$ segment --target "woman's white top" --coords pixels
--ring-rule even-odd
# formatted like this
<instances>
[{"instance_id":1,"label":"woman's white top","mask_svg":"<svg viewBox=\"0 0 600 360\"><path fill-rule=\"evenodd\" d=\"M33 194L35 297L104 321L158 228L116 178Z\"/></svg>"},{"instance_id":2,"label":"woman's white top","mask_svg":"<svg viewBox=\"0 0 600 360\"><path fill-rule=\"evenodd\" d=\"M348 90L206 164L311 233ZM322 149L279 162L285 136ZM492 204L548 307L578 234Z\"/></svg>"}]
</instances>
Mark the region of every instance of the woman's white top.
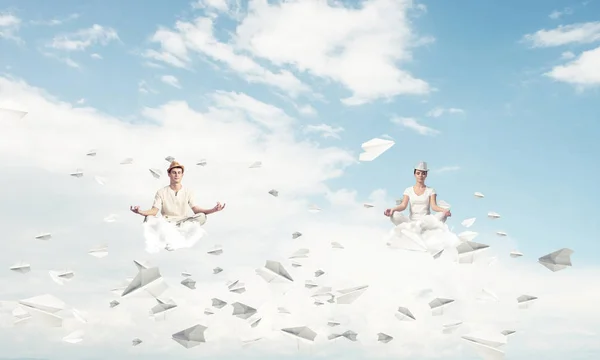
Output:
<instances>
[{"instance_id":1,"label":"woman's white top","mask_svg":"<svg viewBox=\"0 0 600 360\"><path fill-rule=\"evenodd\" d=\"M410 220L420 220L425 216L430 214L430 196L436 194L435 189L427 187L422 195L417 195L414 190L412 186L405 189L404 194L409 197L410 213Z\"/></svg>"}]
</instances>

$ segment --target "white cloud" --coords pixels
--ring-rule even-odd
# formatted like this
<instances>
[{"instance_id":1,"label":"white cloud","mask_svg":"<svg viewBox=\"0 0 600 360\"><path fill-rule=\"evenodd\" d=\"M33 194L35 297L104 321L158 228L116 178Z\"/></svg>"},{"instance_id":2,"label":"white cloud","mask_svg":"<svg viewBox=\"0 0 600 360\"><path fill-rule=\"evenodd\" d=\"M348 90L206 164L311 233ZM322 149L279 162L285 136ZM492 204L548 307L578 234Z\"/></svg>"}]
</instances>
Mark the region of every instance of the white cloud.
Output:
<instances>
[{"instance_id":1,"label":"white cloud","mask_svg":"<svg viewBox=\"0 0 600 360\"><path fill-rule=\"evenodd\" d=\"M227 12L229 9L229 5L227 0L196 0L192 5L193 8L198 9L214 9L221 12Z\"/></svg>"},{"instance_id":2,"label":"white cloud","mask_svg":"<svg viewBox=\"0 0 600 360\"><path fill-rule=\"evenodd\" d=\"M584 87L600 85L600 47L582 52L579 57L563 65L556 66L550 71L544 74L556 80Z\"/></svg>"},{"instance_id":3,"label":"white cloud","mask_svg":"<svg viewBox=\"0 0 600 360\"><path fill-rule=\"evenodd\" d=\"M569 51L568 51L561 53L561 59L571 59L575 57L576 56L573 52Z\"/></svg>"},{"instance_id":4,"label":"white cloud","mask_svg":"<svg viewBox=\"0 0 600 360\"><path fill-rule=\"evenodd\" d=\"M149 87L149 86L146 81L143 81L143 80L138 83L138 91L141 93L146 94L153 93L151 94L156 94L159 93L155 90Z\"/></svg>"},{"instance_id":5,"label":"white cloud","mask_svg":"<svg viewBox=\"0 0 600 360\"><path fill-rule=\"evenodd\" d=\"M421 135L426 135L430 136L437 135L441 132L439 131L421 124L414 118L400 117L394 117L391 121L396 124L414 131Z\"/></svg>"},{"instance_id":6,"label":"white cloud","mask_svg":"<svg viewBox=\"0 0 600 360\"><path fill-rule=\"evenodd\" d=\"M313 106L306 104L307 105L297 106L296 107L298 111L298 112L304 115L311 116L315 116L317 115L317 111Z\"/></svg>"},{"instance_id":7,"label":"white cloud","mask_svg":"<svg viewBox=\"0 0 600 360\"><path fill-rule=\"evenodd\" d=\"M462 168L459 166L445 166L434 170L433 172L435 173L439 173L454 172L459 170Z\"/></svg>"},{"instance_id":8,"label":"white cloud","mask_svg":"<svg viewBox=\"0 0 600 360\"><path fill-rule=\"evenodd\" d=\"M181 86L178 79L174 76L170 75L164 75L160 78L163 83L164 83L179 89L181 89Z\"/></svg>"},{"instance_id":9,"label":"white cloud","mask_svg":"<svg viewBox=\"0 0 600 360\"><path fill-rule=\"evenodd\" d=\"M251 1L248 5L248 13L236 30L237 39L236 45L251 52L255 56L265 59L278 66L291 66L303 73L340 83L352 92L351 96L342 100L346 105L358 105L381 98L389 98L402 94L425 94L432 90L428 84L398 67L399 63L411 60L411 48L418 41L412 31L407 13L411 6L411 1L377 0L363 3L357 8L343 7L340 3L333 5L325 1L284 1L271 5L264 1Z\"/></svg>"},{"instance_id":10,"label":"white cloud","mask_svg":"<svg viewBox=\"0 0 600 360\"><path fill-rule=\"evenodd\" d=\"M567 357L580 345L591 353L600 351L595 333L600 315L596 310L600 295L595 286L600 270L578 266L554 274L535 263L536 253L517 260L506 255L517 243L511 238L501 239L483 234L476 240L492 245L490 252L499 257L497 264L488 267L485 257L482 263L458 265L444 259L433 260L430 255L385 249L385 236L391 225L379 211L394 201L382 190L376 190L363 200L355 189L330 190L325 181L339 177L347 166L355 163L356 155L335 147L325 147L295 138L297 122L280 109L240 93L218 92L210 95L208 108L198 112L179 100L141 111L147 122L126 123L90 107L75 107L20 81L0 78L0 106L30 111L23 121L2 124L5 138L0 144L0 162L4 169L0 187L12 189L4 195L0 216L6 224L2 236L16 240L5 243L0 258L4 265L23 259L33 264L31 274L4 273L2 300L15 300L49 292L89 315L90 322L82 326L69 316L63 329L0 327L0 346L10 357L43 357L55 352L64 360L131 354L131 339L139 337L145 342L132 350L145 356L185 359L197 358L198 352L186 350L171 339L171 334L197 323L208 326L207 343L202 345L202 353L212 358L239 357L250 350L240 347L240 338L265 337L251 347L259 356L297 354L298 348L334 358L346 358L350 342L328 342L325 337L333 330L324 323L331 316L343 322L341 330L352 329L360 334L352 353L358 357L464 358L473 354L454 336L441 335L441 324L457 319L465 322L456 335L481 328L517 330L506 346L512 355L526 350L540 357ZM150 207L155 189L165 185L165 179L156 180L147 172L151 166L165 170L167 154L187 165L184 182L196 188L201 205L210 206L217 201L228 202L224 212L210 216L205 227L209 234L194 249L150 255L142 253L141 218L128 211L130 203ZM136 274L132 259L147 260L159 267L179 307L162 323L148 320L148 310L156 303L147 297L123 299L108 292L126 277ZM313 306L303 282L321 267L327 274L315 280L321 285L337 288L367 284L371 287L354 304ZM202 314L213 296L258 307L264 321L255 329L232 315L230 305L208 317ZM266 259L281 260L294 277L296 286L284 294L281 288L269 286L253 273ZM308 325L320 333L315 345L309 349L280 333L279 327ZM426 299L416 295L428 287L437 295L458 300L442 317L431 317ZM72 266L76 275L72 282L61 287L51 282L47 271ZM81 326L87 331L85 340L72 352L58 339ZM311 251L302 268L292 268L286 256L301 247ZM532 309L516 311L515 298L524 293L540 297ZM399 306L408 306L419 320L402 324L392 316ZM474 299L482 287L490 287L501 299L496 303L479 303ZM245 282L248 292L241 295L228 293L224 282L237 279ZM109 243L109 257L94 260L86 251L101 243ZM190 271L198 283L196 292L179 284L181 271ZM390 333L396 339L382 347L375 338L378 332ZM225 253L217 258L204 252L215 244L223 244ZM55 234L51 241L37 241L32 237L45 230ZM307 206L317 200L324 210L319 214L308 213ZM288 307L293 314L285 317L274 314L278 306ZM85 177L77 179L67 175L77 167L83 168ZM101 222L110 212L119 215L115 224ZM330 248L330 241L340 241L346 248L338 252ZM103 187L92 179L99 174L108 180ZM261 169L247 169L257 159L264 163ZM210 269L220 265L225 271L215 277ZM118 298L122 304L111 310L107 303ZM267 193L272 187L281 191L277 199ZM118 165L126 157L134 158L133 165ZM84 156L92 147L98 151L95 158ZM203 168L194 165L201 157L208 160ZM366 200L376 205L372 210L361 207ZM293 231L302 231L302 238L291 240ZM34 208L22 198L37 199ZM33 335L37 339L35 348L28 344ZM22 179L36 181L34 188Z\"/></svg>"},{"instance_id":11,"label":"white cloud","mask_svg":"<svg viewBox=\"0 0 600 360\"><path fill-rule=\"evenodd\" d=\"M103 59L103 58L100 54L94 53L90 55L93 59Z\"/></svg>"},{"instance_id":12,"label":"white cloud","mask_svg":"<svg viewBox=\"0 0 600 360\"><path fill-rule=\"evenodd\" d=\"M39 20L34 20L29 22L34 25L49 26L56 26L61 25L69 21L74 20L79 18L80 16L81 15L75 13L61 19Z\"/></svg>"},{"instance_id":13,"label":"white cloud","mask_svg":"<svg viewBox=\"0 0 600 360\"><path fill-rule=\"evenodd\" d=\"M81 65L73 60L69 57L64 57L57 55L53 53L42 51L41 54L47 57L52 58L61 62L72 68L79 69L81 69Z\"/></svg>"},{"instance_id":14,"label":"white cloud","mask_svg":"<svg viewBox=\"0 0 600 360\"><path fill-rule=\"evenodd\" d=\"M15 35L19 28L21 24L21 19L12 14L6 13L0 13L0 38L10 39L21 43L21 39Z\"/></svg>"},{"instance_id":15,"label":"white cloud","mask_svg":"<svg viewBox=\"0 0 600 360\"><path fill-rule=\"evenodd\" d=\"M246 55L238 54L231 44L220 42L214 35L213 20L205 17L197 17L194 22L177 21L174 31L161 28L152 36L151 41L160 44L160 50L146 50L143 55L156 61L160 61L178 67L188 69L192 67L192 60L190 56L190 51L205 56L210 60L224 64L228 69L232 70L249 82L267 84L284 91L292 96L296 96L309 90L308 86L303 83L289 71L285 70L274 72L265 68Z\"/></svg>"},{"instance_id":16,"label":"white cloud","mask_svg":"<svg viewBox=\"0 0 600 360\"><path fill-rule=\"evenodd\" d=\"M425 116L432 117L439 117L447 113L448 114L464 114L464 110L456 108L444 108L436 107L428 112Z\"/></svg>"},{"instance_id":17,"label":"white cloud","mask_svg":"<svg viewBox=\"0 0 600 360\"><path fill-rule=\"evenodd\" d=\"M112 41L118 41L119 39L117 32L112 28L108 28L95 24L92 27L79 30L73 33L59 35L54 37L50 43L47 46L55 49L69 51L84 51L89 47L96 44L105 45L109 44Z\"/></svg>"},{"instance_id":18,"label":"white cloud","mask_svg":"<svg viewBox=\"0 0 600 360\"><path fill-rule=\"evenodd\" d=\"M573 9L566 7L568 8L565 8L561 11L555 10L551 13L549 14L549 18L554 19L558 19L564 15L569 15L573 14Z\"/></svg>"},{"instance_id":19,"label":"white cloud","mask_svg":"<svg viewBox=\"0 0 600 360\"><path fill-rule=\"evenodd\" d=\"M319 133L322 137L326 138L330 138L340 139L339 133L343 132L345 128L339 127L332 127L331 125L323 124L317 125L308 125L303 129L307 133Z\"/></svg>"},{"instance_id":20,"label":"white cloud","mask_svg":"<svg viewBox=\"0 0 600 360\"><path fill-rule=\"evenodd\" d=\"M600 22L587 22L568 25L561 25L554 29L549 30L543 29L532 34L528 34L523 37L523 40L530 43L532 47L553 47L571 44L586 44L600 41Z\"/></svg>"}]
</instances>

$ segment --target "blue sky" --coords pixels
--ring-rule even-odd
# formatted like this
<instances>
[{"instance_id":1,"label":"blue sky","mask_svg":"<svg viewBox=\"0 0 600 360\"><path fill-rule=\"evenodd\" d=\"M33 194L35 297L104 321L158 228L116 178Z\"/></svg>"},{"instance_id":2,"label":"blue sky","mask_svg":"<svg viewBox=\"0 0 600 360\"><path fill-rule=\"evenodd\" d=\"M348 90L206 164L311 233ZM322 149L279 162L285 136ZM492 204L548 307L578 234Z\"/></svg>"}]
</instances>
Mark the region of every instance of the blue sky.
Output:
<instances>
[{"instance_id":1,"label":"blue sky","mask_svg":"<svg viewBox=\"0 0 600 360\"><path fill-rule=\"evenodd\" d=\"M532 259L567 246L575 251L573 261L577 267L597 266L599 224L595 218L600 191L593 183L600 173L596 155L600 154L598 112L600 79L589 66L575 69L582 53L600 48L600 2L596 1L423 1L409 11L411 21L404 24L421 44L401 46L411 57L397 66L436 90L423 94L399 94L377 97L361 105L348 106L340 101L353 93L339 81L325 76L308 76L290 64L282 66L312 89L296 97L270 84L249 81L223 63L203 61L200 53L188 49L193 59L188 70L143 55L149 49L160 49L150 38L160 28L172 30L176 21L191 21L196 17L215 13L215 9L194 9L189 1L176 0L149 5L149 1L62 1L58 4L40 0L23 2L0 0L0 13L20 18L20 26L0 28L0 70L7 76L19 78L73 105L83 97L85 105L128 122L146 121L140 114L144 107L156 107L173 100L187 101L190 107L199 111L211 106L210 94L216 90L244 93L260 101L280 108L298 119L296 137L309 138L326 146L340 147L358 154L362 143L374 137L391 136L397 144L374 161L348 167L342 176L326 182L333 189L356 189L358 202L367 202L372 191L384 188L390 198L400 198L404 189L413 184L412 166L423 159L433 168L427 183L437 189L438 197L452 204L453 217L448 224L458 227L463 218L477 216L481 240L498 243L494 231L506 231L525 255ZM49 47L51 40L95 25L116 31L119 37L104 44L94 43L80 52ZM229 34L236 31L237 20L221 13L215 21L215 38L224 43L233 43ZM303 132L303 127L323 124L344 129L337 138ZM436 133L428 135L393 122L392 118L410 118ZM565 77L544 75L561 66L568 66L580 76L569 82ZM272 52L260 58L254 50L254 62L267 69L279 69L268 59L283 55ZM181 88L170 86L159 78L165 74L177 78ZM488 210L503 215L497 222L483 221ZM461 110L436 116L426 115L436 108ZM297 108L309 105L316 109L316 116L299 112ZM363 80L357 88L380 91L376 85ZM569 33L569 26L580 28L586 25L593 30ZM367 75L371 65L367 62L355 71ZM475 190L485 193L485 200L473 198ZM600 56L588 60L600 67ZM55 19L61 22L53 25L40 23ZM140 92L141 81L151 92ZM538 33L541 29L557 32ZM356 2L344 1L350 7Z\"/></svg>"},{"instance_id":2,"label":"blue sky","mask_svg":"<svg viewBox=\"0 0 600 360\"><path fill-rule=\"evenodd\" d=\"M459 6L446 2L424 2L428 11L412 20L418 34L435 37L435 42L416 49L407 69L440 90L427 96L399 96L388 102L379 100L359 107L341 105L338 99L347 95L347 91L335 84L323 88L329 103L313 102L319 117L303 119L303 123L325 123L345 128L341 139L325 139L330 143L358 151L359 144L371 137L389 133L398 143L376 162L351 168L331 185L355 188L363 198L374 189L383 188L398 196L412 183L411 166L423 158L433 167L458 166L460 171L431 175L429 181L453 207L456 219L474 212L495 211L507 215L501 222L505 230L520 240L522 251L530 253L550 250L567 243L577 251L576 257L579 263L592 263L600 246L594 239L599 229L593 218L599 191L586 183L600 171L594 155L599 152L597 114L598 89L594 87L579 93L569 84L554 81L541 75L562 61L559 56L566 51L579 52L593 48L594 44L575 44L550 48L532 49L520 39L526 34L563 25L598 21L599 2L538 1L525 3L510 1L487 3L464 1ZM260 84L249 84L237 77L199 63L192 71L168 68L162 70L143 66L143 59L139 54L148 44L148 38L159 26L170 27L178 19L188 19L197 14L187 1L174 1L150 8L143 1L116 2L63 2L59 5L38 1L17 4L4 1L2 7L25 19L18 35L27 41L23 46L4 39L0 44L3 55L0 61L6 72L20 77L68 101L85 98L87 103L107 113L122 117L133 116L143 107L174 99L188 100L195 109L204 107L203 95L212 90L241 91L294 113L294 108ZM70 56L83 67L75 70L39 51L54 35L76 31L94 23L118 30L120 41ZM422 136L388 121L392 116L413 117L442 133L436 136ZM464 109L465 113L430 119L424 115L435 107ZM495 209L486 209L471 199L472 191L482 191L494 200ZM168 88L156 78L164 73L177 77L184 89ZM71 14L81 15L58 26L33 25L30 21L67 18ZM161 89L159 94L139 94L137 86L141 80ZM549 14L571 8L572 12L554 20ZM226 19L218 29L222 34L233 28ZM101 52L103 60L89 59L89 51ZM132 17L140 8L144 8L143 16Z\"/></svg>"}]
</instances>

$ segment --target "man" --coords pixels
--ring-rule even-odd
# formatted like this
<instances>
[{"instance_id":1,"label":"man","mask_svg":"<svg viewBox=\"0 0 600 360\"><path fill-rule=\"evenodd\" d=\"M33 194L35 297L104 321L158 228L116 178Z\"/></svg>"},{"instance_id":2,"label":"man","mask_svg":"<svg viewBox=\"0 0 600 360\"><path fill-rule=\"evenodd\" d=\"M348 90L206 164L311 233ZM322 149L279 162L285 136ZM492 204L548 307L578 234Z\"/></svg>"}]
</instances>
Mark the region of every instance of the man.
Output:
<instances>
[{"instance_id":1,"label":"man","mask_svg":"<svg viewBox=\"0 0 600 360\"><path fill-rule=\"evenodd\" d=\"M170 180L170 184L160 189L156 192L153 205L150 210L140 210L140 206L131 206L130 210L135 213L145 216L156 216L160 207L161 215L169 222L177 222L187 217L188 207L191 208L194 214L202 213L206 215L221 211L226 206L217 202L216 206L211 209L203 209L196 205L194 191L182 185L182 180L185 168L176 161L172 161L167 171Z\"/></svg>"}]
</instances>

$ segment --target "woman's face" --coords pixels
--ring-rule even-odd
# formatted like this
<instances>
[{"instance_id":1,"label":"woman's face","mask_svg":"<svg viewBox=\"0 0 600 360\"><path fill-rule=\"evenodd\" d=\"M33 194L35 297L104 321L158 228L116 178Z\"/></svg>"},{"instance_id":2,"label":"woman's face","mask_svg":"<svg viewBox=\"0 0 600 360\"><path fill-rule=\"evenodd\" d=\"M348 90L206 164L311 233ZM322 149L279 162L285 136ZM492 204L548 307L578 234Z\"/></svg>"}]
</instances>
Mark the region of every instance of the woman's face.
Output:
<instances>
[{"instance_id":1,"label":"woman's face","mask_svg":"<svg viewBox=\"0 0 600 360\"><path fill-rule=\"evenodd\" d=\"M426 171L416 170L415 174L414 172L415 177L418 182L424 182L427 176L427 172Z\"/></svg>"}]
</instances>

